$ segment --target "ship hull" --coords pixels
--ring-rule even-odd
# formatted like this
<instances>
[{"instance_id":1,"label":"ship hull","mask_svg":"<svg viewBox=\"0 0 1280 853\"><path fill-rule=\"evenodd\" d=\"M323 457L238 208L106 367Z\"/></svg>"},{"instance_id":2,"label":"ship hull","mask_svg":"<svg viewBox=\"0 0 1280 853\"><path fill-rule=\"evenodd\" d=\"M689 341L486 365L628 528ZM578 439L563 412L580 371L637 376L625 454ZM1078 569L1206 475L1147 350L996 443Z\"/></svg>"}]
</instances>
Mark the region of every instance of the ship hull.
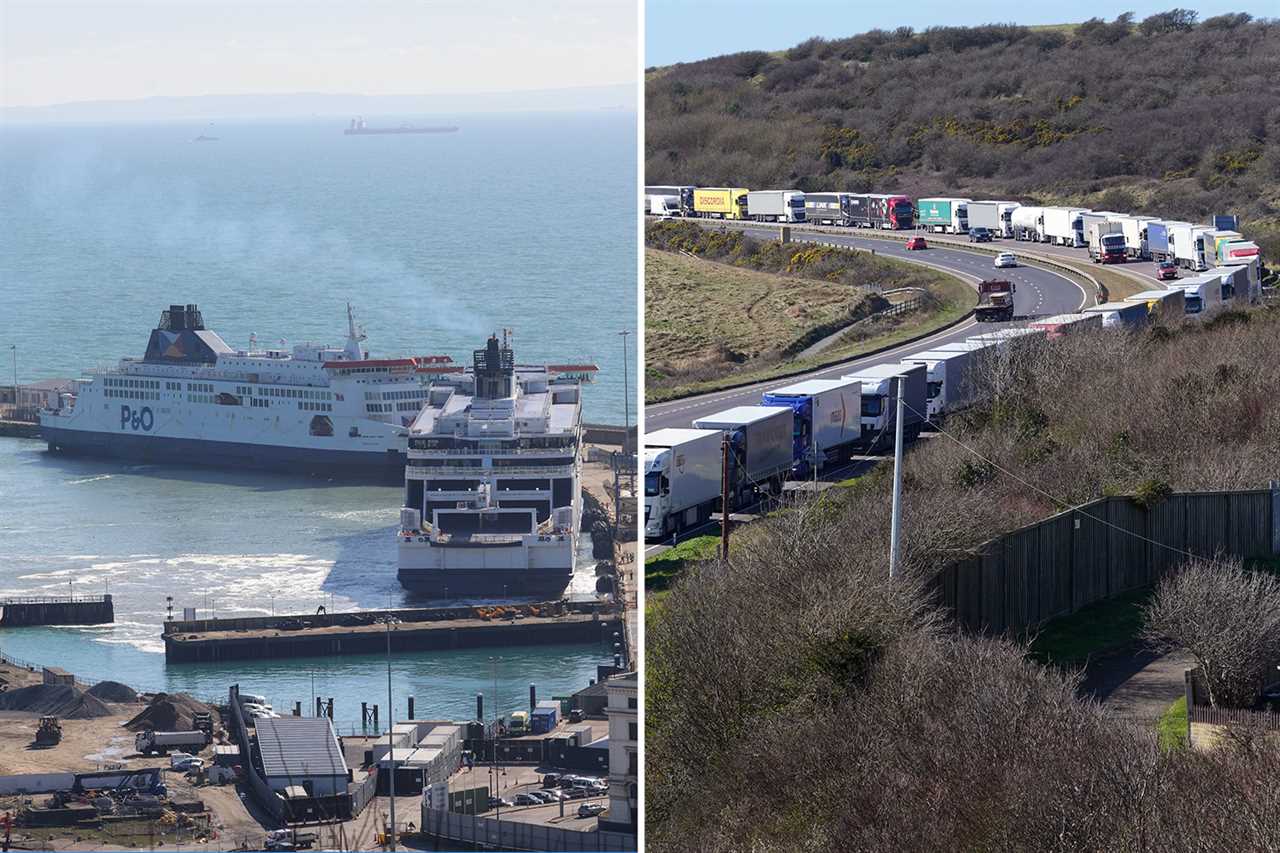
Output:
<instances>
[{"instance_id":1,"label":"ship hull","mask_svg":"<svg viewBox=\"0 0 1280 853\"><path fill-rule=\"evenodd\" d=\"M552 569L447 569L399 568L398 575L399 583L409 592L432 598L451 598L472 596L499 597L519 597L536 596L548 599L558 599L569 585L573 574L571 566Z\"/></svg>"},{"instance_id":2,"label":"ship hull","mask_svg":"<svg viewBox=\"0 0 1280 853\"><path fill-rule=\"evenodd\" d=\"M405 453L392 450L380 452L329 450L147 435L143 436L41 426L41 437L47 442L50 452L148 463L171 464L195 467L230 468L290 473L306 476L397 485L404 483Z\"/></svg>"}]
</instances>

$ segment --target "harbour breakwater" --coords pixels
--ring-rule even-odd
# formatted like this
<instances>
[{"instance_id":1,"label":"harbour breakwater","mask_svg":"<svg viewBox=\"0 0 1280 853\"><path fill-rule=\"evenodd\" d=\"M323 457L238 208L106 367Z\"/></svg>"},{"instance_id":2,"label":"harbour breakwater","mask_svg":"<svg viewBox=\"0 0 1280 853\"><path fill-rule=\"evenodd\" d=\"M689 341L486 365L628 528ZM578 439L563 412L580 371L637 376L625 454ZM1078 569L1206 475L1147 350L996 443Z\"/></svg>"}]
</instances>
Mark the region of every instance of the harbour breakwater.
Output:
<instances>
[{"instance_id":1,"label":"harbour breakwater","mask_svg":"<svg viewBox=\"0 0 1280 853\"><path fill-rule=\"evenodd\" d=\"M0 627L40 626L51 625L90 625L109 624L114 622L114 609L111 594L99 596L40 596L0 599Z\"/></svg>"},{"instance_id":2,"label":"harbour breakwater","mask_svg":"<svg viewBox=\"0 0 1280 853\"><path fill-rule=\"evenodd\" d=\"M162 637L168 662L215 662L235 660L433 650L524 645L601 642L622 631L621 615L601 605L556 602L536 605L383 610L345 613L176 621L165 622Z\"/></svg>"}]
</instances>

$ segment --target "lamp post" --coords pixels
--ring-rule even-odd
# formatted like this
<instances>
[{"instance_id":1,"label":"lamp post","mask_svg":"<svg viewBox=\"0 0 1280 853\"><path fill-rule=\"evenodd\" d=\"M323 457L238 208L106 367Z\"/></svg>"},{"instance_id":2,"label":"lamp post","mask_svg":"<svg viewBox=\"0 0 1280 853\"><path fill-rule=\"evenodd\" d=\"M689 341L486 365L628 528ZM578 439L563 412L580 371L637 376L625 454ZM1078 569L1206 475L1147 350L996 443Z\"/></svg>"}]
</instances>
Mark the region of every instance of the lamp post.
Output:
<instances>
[{"instance_id":1,"label":"lamp post","mask_svg":"<svg viewBox=\"0 0 1280 853\"><path fill-rule=\"evenodd\" d=\"M16 344L12 344L10 348L12 353L13 365L13 402L15 415L19 404L18 393L18 380L17 365Z\"/></svg>"},{"instance_id":2,"label":"lamp post","mask_svg":"<svg viewBox=\"0 0 1280 853\"><path fill-rule=\"evenodd\" d=\"M388 755L390 773L389 778L389 797L390 831L388 837L390 851L396 851L395 783L394 742L393 734L394 720L392 689L391 656L391 637L392 623L399 621L389 616L384 622L386 628L387 656L387 691L388 695L387 718L389 750Z\"/></svg>"},{"instance_id":3,"label":"lamp post","mask_svg":"<svg viewBox=\"0 0 1280 853\"><path fill-rule=\"evenodd\" d=\"M629 359L628 338L630 331L625 329L618 333L622 338L623 346L624 388L624 433L623 448L626 449L629 436L629 428L630 424L629 417Z\"/></svg>"}]
</instances>

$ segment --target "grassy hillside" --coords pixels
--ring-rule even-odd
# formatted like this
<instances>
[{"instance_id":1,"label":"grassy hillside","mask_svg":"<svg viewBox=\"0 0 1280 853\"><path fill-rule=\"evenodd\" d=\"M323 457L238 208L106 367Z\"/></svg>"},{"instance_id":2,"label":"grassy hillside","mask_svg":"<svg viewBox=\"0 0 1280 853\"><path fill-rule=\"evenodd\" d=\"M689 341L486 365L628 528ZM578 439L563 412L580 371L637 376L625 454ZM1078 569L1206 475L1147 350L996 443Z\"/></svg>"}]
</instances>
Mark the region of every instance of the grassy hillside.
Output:
<instances>
[{"instance_id":1,"label":"grassy hillside","mask_svg":"<svg viewBox=\"0 0 1280 853\"><path fill-rule=\"evenodd\" d=\"M1137 23L1127 17L1046 29L1003 25L870 32L840 39L814 38L779 54L744 52L652 70L646 84L646 182L909 193L916 197L945 193L1029 201L1082 203L1096 209L1140 211L1198 221L1213 213L1238 213L1272 259L1280 255L1280 30L1280 23L1227 14L1199 23L1169 12Z\"/></svg>"},{"instance_id":2,"label":"grassy hillside","mask_svg":"<svg viewBox=\"0 0 1280 853\"><path fill-rule=\"evenodd\" d=\"M758 241L733 230L709 230L687 222L650 223L646 231L646 395L650 403L743 382L778 376L905 338L961 316L974 304L973 290L956 278L896 260L831 247ZM906 287L922 288L927 294L919 309L892 318L868 319L909 294L885 298L875 291ZM856 323L860 322L818 355L804 356L805 348Z\"/></svg>"}]
</instances>

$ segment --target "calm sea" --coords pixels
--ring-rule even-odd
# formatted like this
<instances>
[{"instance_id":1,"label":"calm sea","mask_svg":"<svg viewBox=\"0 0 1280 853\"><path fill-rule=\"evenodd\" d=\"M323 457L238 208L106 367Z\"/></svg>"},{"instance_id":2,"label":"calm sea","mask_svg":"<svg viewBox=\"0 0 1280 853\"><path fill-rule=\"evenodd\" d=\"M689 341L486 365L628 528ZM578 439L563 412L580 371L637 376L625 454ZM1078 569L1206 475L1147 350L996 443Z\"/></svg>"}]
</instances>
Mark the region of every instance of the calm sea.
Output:
<instances>
[{"instance_id":1,"label":"calm sea","mask_svg":"<svg viewBox=\"0 0 1280 853\"><path fill-rule=\"evenodd\" d=\"M234 346L312 341L342 342L346 302L352 302L374 355L447 354L464 362L493 330L511 329L518 361L593 361L601 370L584 397L589 421L623 422L623 332L636 325L635 116L624 112L446 117L430 122L462 125L457 134L345 137L341 121L0 127L0 383L11 382L15 344L19 381L78 376L81 370L142 353L160 311L170 303L199 303L207 324ZM335 697L339 720L357 719L360 699L385 702L385 670L357 658L208 667L165 665L158 637L167 601L222 615L401 605L391 532L398 516L398 489L338 486L244 472L217 472L50 458L39 443L0 438L0 595L112 592L118 624L101 628L10 629L0 635L0 648L7 654L145 688L221 694L232 680L285 706L317 694ZM610 651L601 645L529 648L493 651L398 655L392 662L396 696L415 695L419 715L466 716L477 692L492 693L496 668L500 701L509 687L514 708L531 681L547 696L583 687ZM635 335L627 339L634 398Z\"/></svg>"}]
</instances>

